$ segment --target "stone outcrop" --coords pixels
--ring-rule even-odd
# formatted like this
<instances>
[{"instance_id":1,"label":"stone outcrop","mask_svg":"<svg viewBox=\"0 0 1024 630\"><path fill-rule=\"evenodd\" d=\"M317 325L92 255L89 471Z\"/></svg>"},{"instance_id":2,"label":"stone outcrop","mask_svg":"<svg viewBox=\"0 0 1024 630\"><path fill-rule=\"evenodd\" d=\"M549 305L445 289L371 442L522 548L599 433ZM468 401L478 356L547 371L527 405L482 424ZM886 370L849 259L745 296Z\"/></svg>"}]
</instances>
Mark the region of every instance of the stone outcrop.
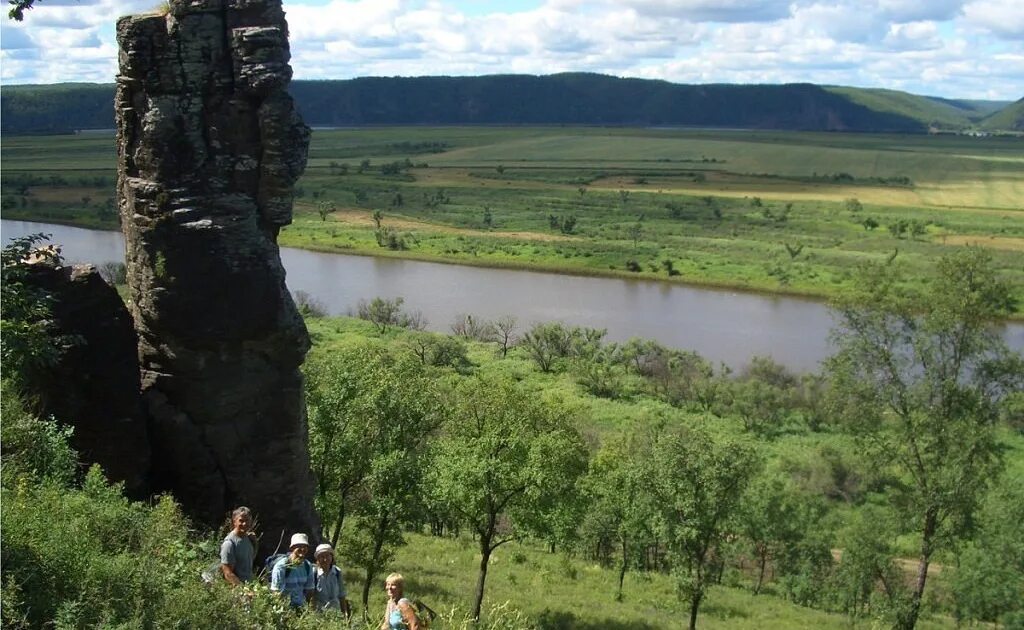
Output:
<instances>
[{"instance_id":1,"label":"stone outcrop","mask_svg":"<svg viewBox=\"0 0 1024 630\"><path fill-rule=\"evenodd\" d=\"M230 507L243 503L255 509L264 533L264 552L274 547L282 531L320 532L314 509L300 366L309 346L307 331L286 288L276 238L280 228L291 221L292 187L305 165L310 130L298 116L285 89L291 78L286 24L280 0L170 0L167 13L123 17L116 26L120 52L115 105L119 164L118 190L132 311L138 336L142 394L152 422L154 485L173 491L190 513L208 523L218 523Z\"/></svg>"},{"instance_id":2,"label":"stone outcrop","mask_svg":"<svg viewBox=\"0 0 1024 630\"><path fill-rule=\"evenodd\" d=\"M105 282L91 265L61 266L42 262L32 265L26 281L43 289L52 297L52 332L64 340L57 362L30 373L28 385L39 405L39 413L44 417L52 416L62 423L74 427L70 441L83 462L98 463L110 480L124 482L129 497L142 498L149 492L150 445L139 390L140 378L137 357L137 340L131 317L116 290Z\"/></svg>"}]
</instances>

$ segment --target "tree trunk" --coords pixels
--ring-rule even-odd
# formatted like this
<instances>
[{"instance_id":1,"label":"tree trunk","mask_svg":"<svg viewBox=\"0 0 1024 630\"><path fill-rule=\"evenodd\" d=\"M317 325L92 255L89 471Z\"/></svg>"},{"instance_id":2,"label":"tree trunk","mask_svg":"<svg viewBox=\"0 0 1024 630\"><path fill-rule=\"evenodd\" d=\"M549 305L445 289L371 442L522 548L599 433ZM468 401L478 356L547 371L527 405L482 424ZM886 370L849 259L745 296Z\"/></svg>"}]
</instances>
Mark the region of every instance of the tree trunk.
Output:
<instances>
[{"instance_id":1,"label":"tree trunk","mask_svg":"<svg viewBox=\"0 0 1024 630\"><path fill-rule=\"evenodd\" d=\"M896 627L900 630L914 630L920 611L921 603L926 583L930 559L933 552L933 543L938 524L937 509L930 508L926 511L922 535L922 542L917 576L909 608L897 621Z\"/></svg>"},{"instance_id":2,"label":"tree trunk","mask_svg":"<svg viewBox=\"0 0 1024 630\"><path fill-rule=\"evenodd\" d=\"M628 559L627 552L627 543L625 537L622 540L622 560L619 573L618 585L618 589L616 597L616 601L622 601L623 597L623 587L624 579L627 569L627 563Z\"/></svg>"},{"instance_id":3,"label":"tree trunk","mask_svg":"<svg viewBox=\"0 0 1024 630\"><path fill-rule=\"evenodd\" d=\"M488 532L487 535L481 537L480 543L481 557L472 614L473 620L478 622L480 618L484 593L486 576L490 557L492 551L491 542L492 533Z\"/></svg>"},{"instance_id":4,"label":"tree trunk","mask_svg":"<svg viewBox=\"0 0 1024 630\"><path fill-rule=\"evenodd\" d=\"M695 590L695 591L691 598L689 629L690 630L696 630L696 623L699 607L704 593L700 590Z\"/></svg>"},{"instance_id":5,"label":"tree trunk","mask_svg":"<svg viewBox=\"0 0 1024 630\"><path fill-rule=\"evenodd\" d=\"M364 610L368 610L368 601L371 585L376 576L376 572L379 567L379 562L389 519L386 515L380 518L378 527L375 532L374 549L373 555L366 567L366 576L363 587L362 598L362 602Z\"/></svg>"},{"instance_id":6,"label":"tree trunk","mask_svg":"<svg viewBox=\"0 0 1024 630\"><path fill-rule=\"evenodd\" d=\"M760 549L758 550L759 560L759 572L757 582L754 589L753 594L758 595L763 583L767 561L767 551Z\"/></svg>"},{"instance_id":7,"label":"tree trunk","mask_svg":"<svg viewBox=\"0 0 1024 630\"><path fill-rule=\"evenodd\" d=\"M332 534L330 540L332 547L337 548L337 542L340 537L346 512L345 505L345 498L343 495L339 508L337 520Z\"/></svg>"}]
</instances>

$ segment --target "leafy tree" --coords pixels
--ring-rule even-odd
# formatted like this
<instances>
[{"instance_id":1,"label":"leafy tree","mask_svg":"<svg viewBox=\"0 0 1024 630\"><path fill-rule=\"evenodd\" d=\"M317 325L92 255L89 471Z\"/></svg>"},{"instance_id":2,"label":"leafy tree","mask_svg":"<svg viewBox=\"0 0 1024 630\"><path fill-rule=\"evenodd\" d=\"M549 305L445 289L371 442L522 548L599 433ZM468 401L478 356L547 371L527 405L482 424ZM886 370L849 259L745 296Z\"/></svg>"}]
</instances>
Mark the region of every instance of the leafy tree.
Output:
<instances>
[{"instance_id":1,"label":"leafy tree","mask_svg":"<svg viewBox=\"0 0 1024 630\"><path fill-rule=\"evenodd\" d=\"M623 370L619 356L619 346L616 344L600 345L593 349L580 354L572 363L573 371L579 384L586 388L588 392L595 396L615 399L621 395L623 387Z\"/></svg>"},{"instance_id":2,"label":"leafy tree","mask_svg":"<svg viewBox=\"0 0 1024 630\"><path fill-rule=\"evenodd\" d=\"M651 484L659 511L657 522L673 559L673 571L679 576L679 594L690 603L689 629L695 630L699 607L722 561L721 547L733 527L744 494L759 465L752 448L738 441L716 441L703 431L691 429L686 431L663 430L655 439L652 456L649 460Z\"/></svg>"},{"instance_id":3,"label":"leafy tree","mask_svg":"<svg viewBox=\"0 0 1024 630\"><path fill-rule=\"evenodd\" d=\"M394 357L379 348L367 345L349 351L315 356L306 366L311 462L317 477L317 500L332 542L336 545L347 514L354 515L357 524L343 546L346 557L365 571L363 602L365 607L372 582L397 545L404 544L399 525L412 513L417 501L423 472L423 446L439 422L439 402L433 380L427 377L419 363Z\"/></svg>"},{"instance_id":4,"label":"leafy tree","mask_svg":"<svg viewBox=\"0 0 1024 630\"><path fill-rule=\"evenodd\" d=\"M559 322L548 322L535 324L531 330L524 334L519 345L537 364L541 371L547 373L553 371L558 360L569 357L572 350L573 338L573 331Z\"/></svg>"},{"instance_id":5,"label":"leafy tree","mask_svg":"<svg viewBox=\"0 0 1024 630\"><path fill-rule=\"evenodd\" d=\"M751 546L751 550L758 564L757 578L753 590L755 595L759 593L763 585L767 566L772 563L777 577L798 577L809 571L812 578L820 577L831 558L828 545L819 545L816 554L809 543L813 532L820 529L823 510L821 505L810 500L782 476L767 475L758 478L750 487L744 498L739 520L742 533Z\"/></svg>"},{"instance_id":6,"label":"leafy tree","mask_svg":"<svg viewBox=\"0 0 1024 630\"><path fill-rule=\"evenodd\" d=\"M336 204L332 201L319 201L317 205L317 212L322 222L326 221L326 217L336 210Z\"/></svg>"},{"instance_id":7,"label":"leafy tree","mask_svg":"<svg viewBox=\"0 0 1024 630\"><path fill-rule=\"evenodd\" d=\"M498 547L528 534L550 535L552 523L558 521L551 513L570 507L576 495L576 481L586 467L586 449L566 410L537 399L536 395L506 380L475 378L460 383L455 387L442 434L432 447L433 459L427 482L435 500L453 513L477 535L480 553L480 565L472 612L474 618L479 620L490 556Z\"/></svg>"},{"instance_id":8,"label":"leafy tree","mask_svg":"<svg viewBox=\"0 0 1024 630\"><path fill-rule=\"evenodd\" d=\"M896 532L891 513L877 506L870 505L851 515L839 537L841 556L837 569L831 577L829 587L830 595L839 609L854 619L871 616L894 621L906 607L907 598L900 571L894 560Z\"/></svg>"},{"instance_id":9,"label":"leafy tree","mask_svg":"<svg viewBox=\"0 0 1024 630\"><path fill-rule=\"evenodd\" d=\"M990 493L981 511L978 537L959 555L959 566L954 574L952 588L955 599L955 608L958 618L986 622L1000 623L1006 627L1016 627L1024 618L1024 600L1021 596L1024 591L1024 538L1021 534L1021 525L1024 521L1024 478L1019 476L1008 480Z\"/></svg>"},{"instance_id":10,"label":"leafy tree","mask_svg":"<svg viewBox=\"0 0 1024 630\"><path fill-rule=\"evenodd\" d=\"M449 367L461 372L468 370L473 365L467 356L467 348L463 341L454 337L424 332L413 332L405 338L405 343L422 365L436 367Z\"/></svg>"},{"instance_id":11,"label":"leafy tree","mask_svg":"<svg viewBox=\"0 0 1024 630\"><path fill-rule=\"evenodd\" d=\"M402 309L404 299L400 297L389 299L377 297L369 302L361 299L357 304L356 314L359 318L372 322L380 333L386 333L389 328L396 327L420 330L426 328L426 322L419 312L408 312Z\"/></svg>"},{"instance_id":12,"label":"leafy tree","mask_svg":"<svg viewBox=\"0 0 1024 630\"><path fill-rule=\"evenodd\" d=\"M745 429L763 436L769 436L778 432L794 403L797 379L781 365L766 357L754 357L751 362L731 385L729 389L730 397L729 410L742 419Z\"/></svg>"},{"instance_id":13,"label":"leafy tree","mask_svg":"<svg viewBox=\"0 0 1024 630\"><path fill-rule=\"evenodd\" d=\"M5 377L15 386L20 386L32 372L53 364L58 359L62 347L74 341L66 336L56 335L52 329L52 314L53 298L49 292L32 284L29 278L34 264L61 265L60 249L50 246L40 246L49 236L41 233L13 239L0 253L0 298L3 310L0 319L0 361Z\"/></svg>"},{"instance_id":14,"label":"leafy tree","mask_svg":"<svg viewBox=\"0 0 1024 630\"><path fill-rule=\"evenodd\" d=\"M892 498L918 537L919 551L917 574L908 605L900 611L895 625L903 630L913 629L918 619L931 560L936 550L947 548L960 539L1000 466L995 430L1001 396L1022 386L1024 367L1021 357L1008 351L990 322L1013 309L1008 286L995 275L989 254L978 248L965 248L938 261L938 277L919 295L899 291L902 270L896 266L870 266L861 271L855 291L836 305L841 325L834 335L839 352L828 363L839 413L860 436L862 449L878 469L890 469L902 479Z\"/></svg>"},{"instance_id":15,"label":"leafy tree","mask_svg":"<svg viewBox=\"0 0 1024 630\"><path fill-rule=\"evenodd\" d=\"M656 512L644 463L650 454L651 444L645 433L633 432L607 442L591 459L588 473L583 484L588 506L585 519L581 527L585 536L596 537L599 543L617 546L620 555L616 600L621 602L624 579L630 566L636 565L644 549L656 539L651 526Z\"/></svg>"}]
</instances>

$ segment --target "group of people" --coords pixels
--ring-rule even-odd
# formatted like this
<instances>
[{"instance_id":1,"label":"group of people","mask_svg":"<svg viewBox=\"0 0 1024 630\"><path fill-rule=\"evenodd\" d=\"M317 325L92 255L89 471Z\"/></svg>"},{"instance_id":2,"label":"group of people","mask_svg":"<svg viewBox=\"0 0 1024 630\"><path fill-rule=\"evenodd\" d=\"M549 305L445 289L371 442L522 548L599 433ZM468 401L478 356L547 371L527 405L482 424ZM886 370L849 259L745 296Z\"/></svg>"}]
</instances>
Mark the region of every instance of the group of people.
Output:
<instances>
[{"instance_id":1,"label":"group of people","mask_svg":"<svg viewBox=\"0 0 1024 630\"><path fill-rule=\"evenodd\" d=\"M288 553L275 561L270 569L270 587L272 591L286 597L293 608L302 609L308 605L321 612L336 611L348 617L351 613L342 572L335 562L333 546L325 543L318 545L313 554L315 564L308 561L309 547L308 535L296 532L291 538ZM256 549L251 531L253 519L251 511L248 507L238 507L232 513L232 528L222 542L220 553L221 571L226 581L234 586L253 580ZM394 572L386 578L385 585L388 601L380 630L421 630L413 604L403 596L404 577Z\"/></svg>"}]
</instances>

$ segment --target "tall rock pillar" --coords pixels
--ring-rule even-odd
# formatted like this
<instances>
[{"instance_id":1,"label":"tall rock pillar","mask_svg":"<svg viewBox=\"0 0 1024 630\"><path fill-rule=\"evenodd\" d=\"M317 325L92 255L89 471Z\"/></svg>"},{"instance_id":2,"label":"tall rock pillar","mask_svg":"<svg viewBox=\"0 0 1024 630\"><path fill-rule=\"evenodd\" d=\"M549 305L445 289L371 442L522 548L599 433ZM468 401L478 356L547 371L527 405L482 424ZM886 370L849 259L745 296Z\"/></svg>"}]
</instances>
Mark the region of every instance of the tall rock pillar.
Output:
<instances>
[{"instance_id":1,"label":"tall rock pillar","mask_svg":"<svg viewBox=\"0 0 1024 630\"><path fill-rule=\"evenodd\" d=\"M171 0L165 13L130 16L118 20L119 67L115 102L119 167L118 190L133 316L138 334L143 395L152 425L154 487L172 490L191 514L212 525L232 506L245 503L255 510L264 531L263 550L273 549L282 532L303 531L319 535L319 522L314 509L300 366L309 346L308 334L288 292L276 240L280 228L291 221L293 185L305 167L310 129L301 121L285 88L291 79L286 23L280 0Z\"/></svg>"}]
</instances>

